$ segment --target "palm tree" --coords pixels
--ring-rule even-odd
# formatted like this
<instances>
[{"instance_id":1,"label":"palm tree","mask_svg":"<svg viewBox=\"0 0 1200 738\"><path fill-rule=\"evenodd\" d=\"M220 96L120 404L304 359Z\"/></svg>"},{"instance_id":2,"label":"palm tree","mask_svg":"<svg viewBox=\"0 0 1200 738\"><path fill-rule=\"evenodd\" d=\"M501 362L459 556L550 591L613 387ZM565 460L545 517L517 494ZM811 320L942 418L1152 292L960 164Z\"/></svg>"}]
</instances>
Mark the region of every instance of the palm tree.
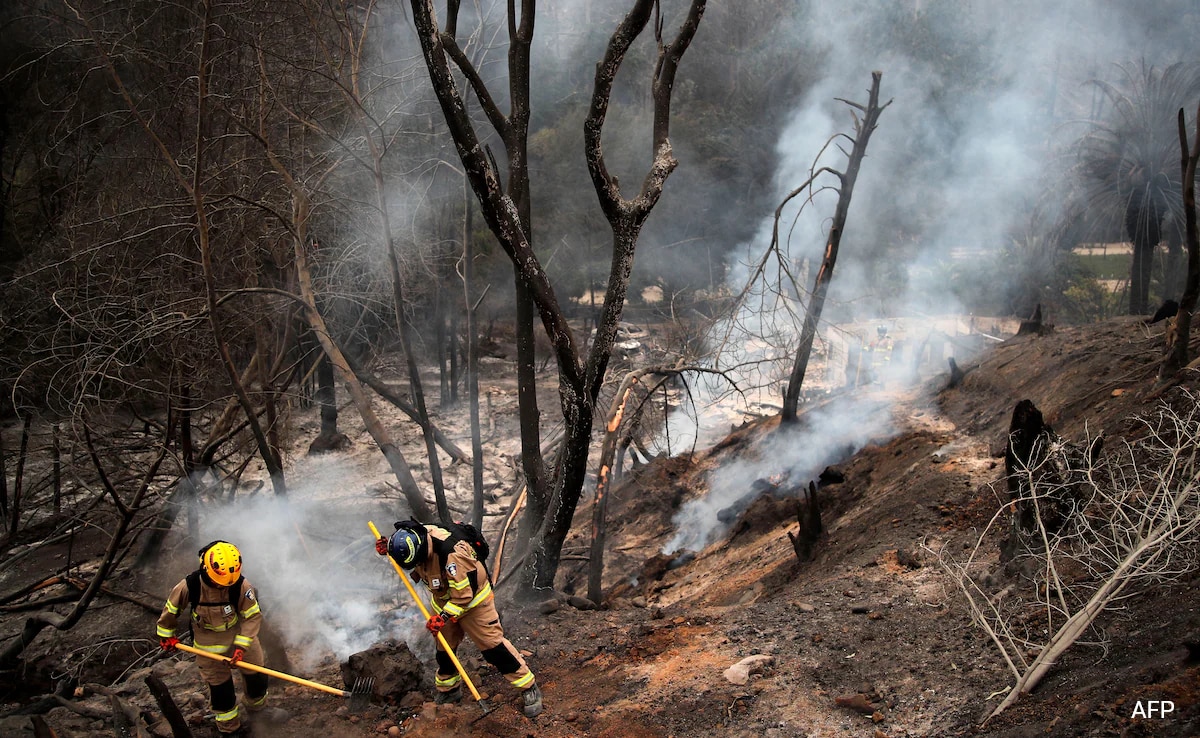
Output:
<instances>
[{"instance_id":1,"label":"palm tree","mask_svg":"<svg viewBox=\"0 0 1200 738\"><path fill-rule=\"evenodd\" d=\"M1097 79L1090 81L1101 94L1098 113L1093 115L1087 132L1077 141L1077 166L1083 182L1083 216L1087 231L1096 234L1123 232L1133 246L1130 285L1129 315L1148 313L1151 269L1155 247L1166 238L1176 260L1182 239L1182 188L1176 115L1180 108L1193 109L1200 96L1200 64L1179 62L1160 69L1143 63L1118 66L1122 78L1115 83ZM1179 285L1167 284L1164 291L1175 293ZM1168 279L1182 270L1167 268Z\"/></svg>"}]
</instances>

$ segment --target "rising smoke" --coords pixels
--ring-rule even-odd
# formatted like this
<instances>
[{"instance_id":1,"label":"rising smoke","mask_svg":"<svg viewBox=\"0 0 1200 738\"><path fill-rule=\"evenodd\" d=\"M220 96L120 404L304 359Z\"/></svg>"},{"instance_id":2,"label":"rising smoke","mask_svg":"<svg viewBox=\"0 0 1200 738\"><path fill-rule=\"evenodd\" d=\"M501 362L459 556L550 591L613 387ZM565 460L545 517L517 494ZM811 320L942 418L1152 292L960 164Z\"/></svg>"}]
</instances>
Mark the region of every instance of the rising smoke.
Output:
<instances>
[{"instance_id":1,"label":"rising smoke","mask_svg":"<svg viewBox=\"0 0 1200 738\"><path fill-rule=\"evenodd\" d=\"M289 495L285 498L259 494L216 508L201 521L201 540L224 539L236 544L243 553L245 577L258 589L265 619L289 644L289 657L302 668L310 667L332 653L339 661L387 638L407 641L416 654L432 650L421 618L388 562L376 554L367 521L372 520L383 534L390 532L400 504L367 499L362 471L331 455L299 458L289 470Z\"/></svg>"},{"instance_id":2,"label":"rising smoke","mask_svg":"<svg viewBox=\"0 0 1200 738\"><path fill-rule=\"evenodd\" d=\"M838 133L853 133L849 109L837 97L865 105L871 70L882 70L882 100L894 100L881 117L859 177L821 327L827 336L856 321L863 336L875 325L902 325L913 343L938 332L937 320L968 313L960 296L996 291L1005 274L976 268L979 284L951 284L948 276L972 273L964 264L989 260L1037 217L1053 220L1065 164L1056 152L1081 131L1076 121L1095 115L1085 82L1111 74L1116 65L1138 57L1159 65L1180 59L1189 50L1153 31L1153 24L1170 18L1196 28L1200 11L1183 3L1126 4L1097 0L1082 2L962 2L853 0L799 4L807 34L777 41L823 52L820 80L799 100L777 143L776 203L823 165L843 170L846 156L825 143ZM710 476L708 496L685 504L676 517L677 533L664 550L701 549L726 530L719 514L752 493L753 481L785 473L801 480L817 476L823 466L896 428L885 396L865 390L840 395L810 415L804 430L770 438L756 456L725 466ZM739 386L755 390L748 399L709 377L692 378L698 417L676 414L668 431L674 446L705 442L729 428L729 415L777 404L807 298L784 289L755 291L736 316L713 329L712 342L721 346L717 366L730 370ZM790 266L819 263L836 195L824 190L809 201L799 197L781 219L780 231ZM740 293L770 241L771 218L757 226L754 238L734 249L727 265L729 293ZM780 285L779 265L769 261L763 283ZM814 271L802 271L802 289L811 289ZM805 386L822 384L811 368ZM885 384L905 378L902 372L881 378Z\"/></svg>"}]
</instances>

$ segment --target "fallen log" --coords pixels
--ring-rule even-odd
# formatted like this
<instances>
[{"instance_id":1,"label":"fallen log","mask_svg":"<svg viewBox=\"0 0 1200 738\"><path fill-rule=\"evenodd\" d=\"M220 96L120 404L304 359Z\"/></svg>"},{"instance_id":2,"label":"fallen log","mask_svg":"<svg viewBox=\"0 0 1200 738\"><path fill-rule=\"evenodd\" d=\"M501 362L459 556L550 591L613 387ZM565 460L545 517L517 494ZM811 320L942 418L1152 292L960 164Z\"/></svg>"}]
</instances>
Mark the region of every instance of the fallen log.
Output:
<instances>
[{"instance_id":1,"label":"fallen log","mask_svg":"<svg viewBox=\"0 0 1200 738\"><path fill-rule=\"evenodd\" d=\"M0 605L4 605L21 599L39 590L62 582L61 573L54 575L16 591L0 597Z\"/></svg>"},{"instance_id":2,"label":"fallen log","mask_svg":"<svg viewBox=\"0 0 1200 738\"><path fill-rule=\"evenodd\" d=\"M160 602L155 602L144 599L136 595L119 592L112 589L106 585L100 585L100 591L111 596L140 606L150 612L156 614L161 613L162 605ZM82 591L87 589L88 583L72 577L68 577L64 580L72 586Z\"/></svg>"},{"instance_id":3,"label":"fallen log","mask_svg":"<svg viewBox=\"0 0 1200 738\"><path fill-rule=\"evenodd\" d=\"M31 602L0 606L0 612L8 613L32 610L38 610L51 605L61 604L71 602L77 602L80 598L80 594L75 592L53 596L42 599L35 602Z\"/></svg>"}]
</instances>

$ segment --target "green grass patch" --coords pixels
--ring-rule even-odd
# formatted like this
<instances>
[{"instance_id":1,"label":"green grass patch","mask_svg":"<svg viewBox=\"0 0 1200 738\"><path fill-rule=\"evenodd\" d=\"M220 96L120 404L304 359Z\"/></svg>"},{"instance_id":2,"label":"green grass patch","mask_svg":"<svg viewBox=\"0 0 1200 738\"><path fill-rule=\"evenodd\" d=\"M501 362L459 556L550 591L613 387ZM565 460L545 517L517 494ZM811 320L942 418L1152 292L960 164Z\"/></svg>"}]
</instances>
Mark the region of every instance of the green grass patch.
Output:
<instances>
[{"instance_id":1,"label":"green grass patch","mask_svg":"<svg viewBox=\"0 0 1200 738\"><path fill-rule=\"evenodd\" d=\"M1074 255L1080 265L1097 279L1122 279L1128 277L1131 264L1131 256L1127 254L1109 254L1107 255Z\"/></svg>"}]
</instances>

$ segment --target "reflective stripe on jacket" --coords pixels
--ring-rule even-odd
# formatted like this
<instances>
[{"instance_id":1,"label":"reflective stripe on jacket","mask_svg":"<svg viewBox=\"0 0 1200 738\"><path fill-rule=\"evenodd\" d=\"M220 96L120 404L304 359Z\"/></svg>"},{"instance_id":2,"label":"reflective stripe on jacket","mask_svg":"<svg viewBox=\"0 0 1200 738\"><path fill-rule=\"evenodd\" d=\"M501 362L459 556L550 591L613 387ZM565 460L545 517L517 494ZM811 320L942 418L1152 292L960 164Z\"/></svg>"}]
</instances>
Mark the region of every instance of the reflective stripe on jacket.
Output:
<instances>
[{"instance_id":1,"label":"reflective stripe on jacket","mask_svg":"<svg viewBox=\"0 0 1200 738\"><path fill-rule=\"evenodd\" d=\"M233 645L247 648L257 636L262 624L262 617L256 591L248 580L243 579L241 594L236 607L229 603L229 589L210 586L201 580L199 604L191 614L192 626L196 647L224 654L229 645L228 632L234 632ZM190 606L186 578L175 585L168 596L157 622L157 635L160 639L176 636L180 612Z\"/></svg>"},{"instance_id":2,"label":"reflective stripe on jacket","mask_svg":"<svg viewBox=\"0 0 1200 738\"><path fill-rule=\"evenodd\" d=\"M434 525L427 525L427 556L414 570L415 577L426 584L433 594L432 603L434 611L459 618L492 595L492 591L485 566L477 560L474 549L465 541L459 541L448 555L443 569L433 541L444 541L451 537L449 531Z\"/></svg>"}]
</instances>

